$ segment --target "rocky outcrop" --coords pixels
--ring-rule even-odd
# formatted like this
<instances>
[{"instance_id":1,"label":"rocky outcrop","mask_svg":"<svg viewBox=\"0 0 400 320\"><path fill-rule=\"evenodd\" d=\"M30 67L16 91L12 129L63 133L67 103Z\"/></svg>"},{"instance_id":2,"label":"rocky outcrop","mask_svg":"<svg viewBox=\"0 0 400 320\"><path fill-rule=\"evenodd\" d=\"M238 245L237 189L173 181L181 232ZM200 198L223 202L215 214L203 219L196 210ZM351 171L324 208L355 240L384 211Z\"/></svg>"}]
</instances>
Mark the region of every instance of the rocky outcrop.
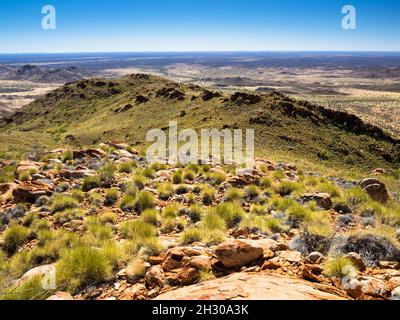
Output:
<instances>
[{"instance_id":1,"label":"rocky outcrop","mask_svg":"<svg viewBox=\"0 0 400 320\"><path fill-rule=\"evenodd\" d=\"M37 199L43 196L49 196L53 193L52 186L42 183L35 181L28 182L22 182L13 189L12 193L14 201L18 203L35 203Z\"/></svg>"},{"instance_id":2,"label":"rocky outcrop","mask_svg":"<svg viewBox=\"0 0 400 320\"><path fill-rule=\"evenodd\" d=\"M322 291L327 288L322 285L317 286L302 280L278 276L271 276L263 274L247 273L235 273L228 276L164 293L158 296L155 300L240 300L244 299L255 300L342 300L346 299L344 294L341 296Z\"/></svg>"}]
</instances>

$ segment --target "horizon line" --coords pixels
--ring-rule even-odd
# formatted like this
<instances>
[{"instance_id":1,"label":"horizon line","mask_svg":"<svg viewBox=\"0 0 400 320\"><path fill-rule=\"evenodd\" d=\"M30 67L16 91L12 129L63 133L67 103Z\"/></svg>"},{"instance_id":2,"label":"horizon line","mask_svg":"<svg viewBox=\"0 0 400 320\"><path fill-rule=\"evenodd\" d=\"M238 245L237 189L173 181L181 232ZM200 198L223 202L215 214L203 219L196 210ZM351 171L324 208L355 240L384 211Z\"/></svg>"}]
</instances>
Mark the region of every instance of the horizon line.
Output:
<instances>
[{"instance_id":1,"label":"horizon line","mask_svg":"<svg viewBox=\"0 0 400 320\"><path fill-rule=\"evenodd\" d=\"M399 53L400 55L400 50L170 50L162 51L164 50L148 51L114 51L102 50L100 51L47 51L35 52L0 52L0 55L13 55L36 54L73 54L108 53Z\"/></svg>"}]
</instances>

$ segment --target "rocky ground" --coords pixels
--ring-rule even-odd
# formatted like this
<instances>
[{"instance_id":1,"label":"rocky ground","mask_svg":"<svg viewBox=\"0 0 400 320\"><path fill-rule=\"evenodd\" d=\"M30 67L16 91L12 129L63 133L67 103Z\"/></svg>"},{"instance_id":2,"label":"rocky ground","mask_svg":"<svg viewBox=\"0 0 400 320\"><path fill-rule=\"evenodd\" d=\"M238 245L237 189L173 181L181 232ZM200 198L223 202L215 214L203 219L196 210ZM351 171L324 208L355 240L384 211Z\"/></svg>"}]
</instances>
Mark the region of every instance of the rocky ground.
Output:
<instances>
[{"instance_id":1,"label":"rocky ground","mask_svg":"<svg viewBox=\"0 0 400 320\"><path fill-rule=\"evenodd\" d=\"M385 171L378 168L362 181L346 181L337 177L325 177L322 173L301 171L293 164L256 159L254 169L243 169L234 165L176 165L148 164L138 152L126 144L108 141L94 148L74 150L58 149L36 155L22 162L4 161L0 164L0 275L0 299L106 299L110 300L185 299L400 299L400 206L378 176Z\"/></svg>"}]
</instances>

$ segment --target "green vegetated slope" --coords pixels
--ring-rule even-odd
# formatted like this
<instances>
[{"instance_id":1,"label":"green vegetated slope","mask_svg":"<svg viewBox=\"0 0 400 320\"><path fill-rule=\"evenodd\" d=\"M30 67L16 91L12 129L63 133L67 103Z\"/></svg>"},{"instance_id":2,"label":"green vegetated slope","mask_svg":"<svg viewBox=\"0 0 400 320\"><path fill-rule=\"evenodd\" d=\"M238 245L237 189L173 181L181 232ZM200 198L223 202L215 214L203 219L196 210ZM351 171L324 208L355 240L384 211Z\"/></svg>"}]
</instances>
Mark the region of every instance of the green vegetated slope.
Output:
<instances>
[{"instance_id":1,"label":"green vegetated slope","mask_svg":"<svg viewBox=\"0 0 400 320\"><path fill-rule=\"evenodd\" d=\"M400 163L400 141L388 135L378 128L364 123L358 117L342 112L334 111L302 101L297 101L278 93L260 94L215 92L196 86L175 83L159 77L140 74L136 74L115 79L98 79L84 80L64 85L23 108L0 126L0 135L2 142L1 151L28 151L28 141L34 141L34 145L48 145L52 146L71 145L92 145L108 139L116 139L128 142L140 149L146 145L145 139L147 131L154 128L168 128L168 122L175 119L178 123L178 129L191 128L198 130L204 128L228 128L255 129L256 153L262 155L277 154L295 159L306 159L311 162L353 168L368 169L380 166L385 167L394 167Z\"/></svg>"}]
</instances>

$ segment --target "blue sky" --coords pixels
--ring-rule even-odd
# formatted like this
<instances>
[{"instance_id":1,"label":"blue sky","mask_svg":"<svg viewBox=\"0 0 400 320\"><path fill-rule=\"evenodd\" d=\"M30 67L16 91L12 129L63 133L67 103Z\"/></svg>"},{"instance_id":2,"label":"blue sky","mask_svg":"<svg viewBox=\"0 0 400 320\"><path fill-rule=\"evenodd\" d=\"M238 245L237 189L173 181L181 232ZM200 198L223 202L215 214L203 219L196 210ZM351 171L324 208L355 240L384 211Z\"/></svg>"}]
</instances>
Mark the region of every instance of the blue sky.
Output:
<instances>
[{"instance_id":1,"label":"blue sky","mask_svg":"<svg viewBox=\"0 0 400 320\"><path fill-rule=\"evenodd\" d=\"M326 50L345 51L400 51L400 1L396 0L271 0L148 0L142 1L130 0L0 0L0 53L27 52L140 51L234 51L238 50L259 51L299 51L303 50L312 51ZM341 26L341 8L347 4L353 5L357 10L357 30L344 30ZM57 15L57 30L42 30L41 25L42 16L41 7L48 4L55 6Z\"/></svg>"}]
</instances>

